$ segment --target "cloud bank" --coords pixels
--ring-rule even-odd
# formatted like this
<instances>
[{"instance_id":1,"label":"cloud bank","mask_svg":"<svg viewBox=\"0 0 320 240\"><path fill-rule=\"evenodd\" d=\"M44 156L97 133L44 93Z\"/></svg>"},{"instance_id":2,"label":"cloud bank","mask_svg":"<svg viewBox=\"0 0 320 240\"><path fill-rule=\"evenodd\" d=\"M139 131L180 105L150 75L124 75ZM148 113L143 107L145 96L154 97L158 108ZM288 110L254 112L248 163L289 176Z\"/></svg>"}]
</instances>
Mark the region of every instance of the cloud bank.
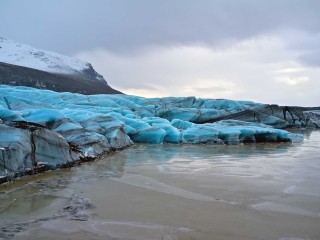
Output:
<instances>
[{"instance_id":1,"label":"cloud bank","mask_svg":"<svg viewBox=\"0 0 320 240\"><path fill-rule=\"evenodd\" d=\"M228 98L238 100L250 100L269 103L276 103L286 105L300 105L311 106L319 105L319 93L320 83L319 79L320 69L304 65L297 60L302 55L300 50L289 50L286 46L284 40L275 36L263 36L255 38L239 41L222 48L212 48L201 45L161 47L163 46L155 46L143 49L138 53L127 55L118 54L102 49L78 53L77 57L89 60L110 81L112 85L124 92L135 95L141 95L149 97L160 96L192 96L212 98Z\"/></svg>"},{"instance_id":2,"label":"cloud bank","mask_svg":"<svg viewBox=\"0 0 320 240\"><path fill-rule=\"evenodd\" d=\"M92 62L95 68L107 78L110 85L128 93L146 96L189 95L204 97L242 99L292 105L320 105L320 98L316 92L319 88L320 48L320 0L272 0L268 1L250 0L203 0L199 1L191 0L80 0L50 0L46 1L38 0L21 1L15 0L1 0L0 5L0 30L4 37L30 44L36 47L76 56Z\"/></svg>"}]
</instances>

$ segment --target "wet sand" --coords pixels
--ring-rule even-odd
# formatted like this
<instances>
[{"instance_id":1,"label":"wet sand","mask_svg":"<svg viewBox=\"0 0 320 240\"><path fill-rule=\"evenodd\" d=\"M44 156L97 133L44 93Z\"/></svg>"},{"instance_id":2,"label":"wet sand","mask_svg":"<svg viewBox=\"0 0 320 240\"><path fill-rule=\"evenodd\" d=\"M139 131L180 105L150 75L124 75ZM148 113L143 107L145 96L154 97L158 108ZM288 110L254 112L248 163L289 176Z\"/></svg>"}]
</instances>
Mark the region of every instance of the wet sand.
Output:
<instances>
[{"instance_id":1,"label":"wet sand","mask_svg":"<svg viewBox=\"0 0 320 240\"><path fill-rule=\"evenodd\" d=\"M313 131L307 135L305 142L297 144L267 144L234 146L152 145L137 145L124 151L110 155L105 158L73 168L45 173L35 177L24 178L12 184L0 187L0 238L31 239L180 239L263 240L316 240L320 239L320 131Z\"/></svg>"}]
</instances>

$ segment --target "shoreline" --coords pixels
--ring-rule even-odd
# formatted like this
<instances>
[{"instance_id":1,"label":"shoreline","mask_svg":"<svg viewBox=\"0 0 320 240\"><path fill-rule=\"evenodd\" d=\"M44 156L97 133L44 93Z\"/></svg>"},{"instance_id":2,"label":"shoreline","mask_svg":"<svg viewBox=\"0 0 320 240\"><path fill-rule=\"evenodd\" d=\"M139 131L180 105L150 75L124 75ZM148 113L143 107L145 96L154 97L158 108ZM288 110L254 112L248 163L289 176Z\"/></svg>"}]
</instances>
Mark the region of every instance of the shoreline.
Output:
<instances>
[{"instance_id":1,"label":"shoreline","mask_svg":"<svg viewBox=\"0 0 320 240\"><path fill-rule=\"evenodd\" d=\"M81 164L98 160L106 157L109 155L114 154L118 154L122 151L130 148L135 145L136 145L136 143L129 146L124 147L120 149L112 149L103 153L96 157L92 158L93 157L82 158L78 160L71 163L67 163L61 166L58 166L54 168L50 167L46 164L40 162L38 166L36 168L20 173L16 173L15 176L11 177L7 176L0 176L0 186L6 184L8 184L12 182L16 179L18 179L22 178L26 176L31 176L50 171L53 171L61 169L72 168L76 166L81 166ZM318 129L298 128L289 128L290 132L296 133L300 133L306 131L319 131ZM275 144L286 143L286 142L278 142L271 141L267 142L247 143L241 143L241 145L246 145L267 144ZM221 145L227 146L228 144L201 144L199 145L212 146L218 146L216 147L223 146ZM177 145L183 145L185 146L190 145L194 146L199 144L181 144L164 143L162 144ZM292 144L292 142L288 142L290 144Z\"/></svg>"}]
</instances>

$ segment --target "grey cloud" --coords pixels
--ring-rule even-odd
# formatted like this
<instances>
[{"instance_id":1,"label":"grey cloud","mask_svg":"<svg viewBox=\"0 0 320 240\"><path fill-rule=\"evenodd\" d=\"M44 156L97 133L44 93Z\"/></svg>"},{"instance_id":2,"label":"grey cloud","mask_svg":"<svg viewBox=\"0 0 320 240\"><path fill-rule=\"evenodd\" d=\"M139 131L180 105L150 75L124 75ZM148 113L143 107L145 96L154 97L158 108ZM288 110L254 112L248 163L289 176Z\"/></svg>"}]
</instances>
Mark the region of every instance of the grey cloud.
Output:
<instances>
[{"instance_id":1,"label":"grey cloud","mask_svg":"<svg viewBox=\"0 0 320 240\"><path fill-rule=\"evenodd\" d=\"M216 86L212 87L193 87L193 89L195 92L199 92L202 93L200 92L212 93L214 96L214 93L220 92L221 93L230 91L230 88L225 87L221 86Z\"/></svg>"},{"instance_id":2,"label":"grey cloud","mask_svg":"<svg viewBox=\"0 0 320 240\"><path fill-rule=\"evenodd\" d=\"M5 37L39 47L68 54L74 54L81 50L89 50L95 48L103 48L120 53L126 53L130 51L137 51L145 45L161 45L190 44L199 43L212 45L217 44L225 40L234 40L246 38L267 32L282 29L297 29L313 32L320 32L319 17L320 1L314 0L271 0L267 1L247 0L162 0L77 0L31 0L27 1L11 0L1 0L0 5L0 24L1 34Z\"/></svg>"},{"instance_id":3,"label":"grey cloud","mask_svg":"<svg viewBox=\"0 0 320 240\"><path fill-rule=\"evenodd\" d=\"M287 41L287 48L290 50L298 51L299 53L297 60L301 63L306 66L313 67L320 67L320 33L308 34L303 34L300 32L297 33L295 32L292 33L288 35L290 36L286 36Z\"/></svg>"},{"instance_id":4,"label":"grey cloud","mask_svg":"<svg viewBox=\"0 0 320 240\"><path fill-rule=\"evenodd\" d=\"M305 68L291 59L298 55L292 54L288 55L288 50L282 45L282 41L269 42L267 37L254 40L255 47L249 47L245 44L238 47L215 51L209 48L196 46L164 48L160 47L125 57L104 50L98 51L89 51L81 53L77 57L90 60L99 72L108 77L109 84L117 89L129 94L152 97L159 96L194 96L206 98L224 98L240 100L248 100L267 103L275 103L285 105L292 105L315 106L319 105L319 97L318 90L320 86L318 80L320 68ZM260 60L267 52L269 54L268 59L273 59L272 63ZM147 90L145 85L154 87ZM264 50L258 47L264 45Z\"/></svg>"},{"instance_id":5,"label":"grey cloud","mask_svg":"<svg viewBox=\"0 0 320 240\"><path fill-rule=\"evenodd\" d=\"M141 79L142 82L135 81L135 82L126 81L125 84L126 88L131 89L141 89L151 91L159 91L159 88L156 87L149 84L144 83L143 79Z\"/></svg>"},{"instance_id":6,"label":"grey cloud","mask_svg":"<svg viewBox=\"0 0 320 240\"><path fill-rule=\"evenodd\" d=\"M320 33L309 33L298 31L292 31L286 33L281 36L284 40L286 43L286 48L291 51L297 52L297 55L296 60L302 64L309 67L320 67Z\"/></svg>"},{"instance_id":7,"label":"grey cloud","mask_svg":"<svg viewBox=\"0 0 320 240\"><path fill-rule=\"evenodd\" d=\"M319 50L317 51L309 52L302 54L298 57L298 59L302 64L313 67L319 67L320 69L320 52Z\"/></svg>"},{"instance_id":8,"label":"grey cloud","mask_svg":"<svg viewBox=\"0 0 320 240\"><path fill-rule=\"evenodd\" d=\"M320 49L320 33L314 33L304 34L300 32L293 32L289 34L283 36L290 41L287 42L288 47L291 49L301 51L312 51L316 49Z\"/></svg>"}]
</instances>

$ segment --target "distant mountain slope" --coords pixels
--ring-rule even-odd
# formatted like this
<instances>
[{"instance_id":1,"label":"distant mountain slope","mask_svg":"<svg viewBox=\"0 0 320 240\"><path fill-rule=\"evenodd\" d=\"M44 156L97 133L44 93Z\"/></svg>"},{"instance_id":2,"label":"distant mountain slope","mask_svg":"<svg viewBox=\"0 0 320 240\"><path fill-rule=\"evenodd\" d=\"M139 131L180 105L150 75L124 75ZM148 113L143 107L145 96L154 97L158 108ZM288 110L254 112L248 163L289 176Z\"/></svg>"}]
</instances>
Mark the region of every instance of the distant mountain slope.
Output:
<instances>
[{"instance_id":1,"label":"distant mountain slope","mask_svg":"<svg viewBox=\"0 0 320 240\"><path fill-rule=\"evenodd\" d=\"M27 45L19 43L0 37L0 83L3 84L19 86L26 86L57 91L62 91L75 92L85 94L100 94L104 93L109 94L116 94L120 92L110 87L102 76L96 72L89 62L43 50L39 50Z\"/></svg>"},{"instance_id":2,"label":"distant mountain slope","mask_svg":"<svg viewBox=\"0 0 320 240\"><path fill-rule=\"evenodd\" d=\"M37 88L42 89L46 89L53 90L59 92L69 92L87 94L115 94L122 93L114 89L109 86L106 81L101 81L93 80L84 75L78 74L72 74L52 73L15 65L3 63L0 62L0 84L15 86L25 86Z\"/></svg>"}]
</instances>

